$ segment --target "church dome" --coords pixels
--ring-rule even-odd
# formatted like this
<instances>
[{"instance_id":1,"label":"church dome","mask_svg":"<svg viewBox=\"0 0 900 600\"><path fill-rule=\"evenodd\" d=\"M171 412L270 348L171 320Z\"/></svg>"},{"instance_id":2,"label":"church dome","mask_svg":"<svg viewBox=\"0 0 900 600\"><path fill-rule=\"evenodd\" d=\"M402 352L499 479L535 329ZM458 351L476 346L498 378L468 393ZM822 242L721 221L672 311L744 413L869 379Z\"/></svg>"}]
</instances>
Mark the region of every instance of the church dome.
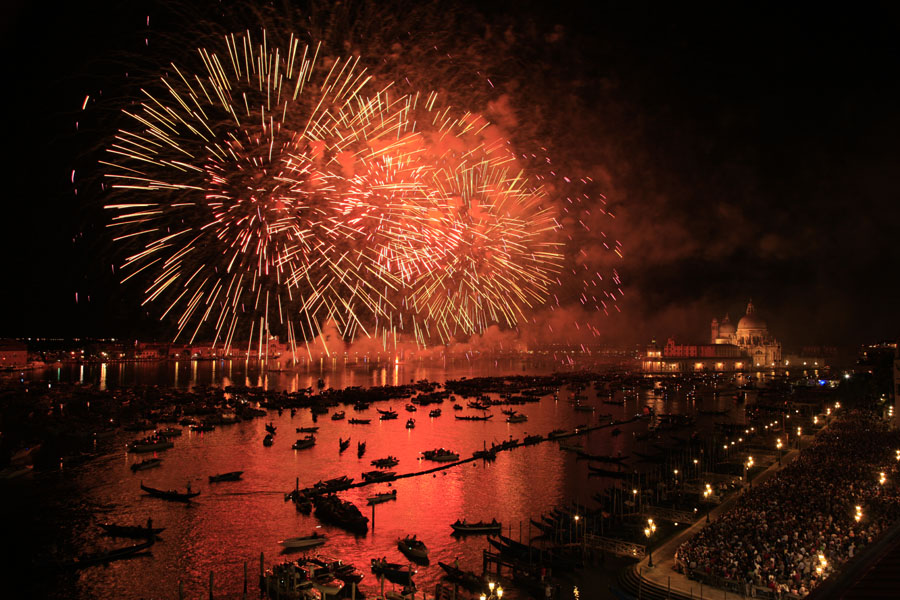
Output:
<instances>
[{"instance_id":1,"label":"church dome","mask_svg":"<svg viewBox=\"0 0 900 600\"><path fill-rule=\"evenodd\" d=\"M765 331L767 328L766 323L755 314L755 310L752 301L749 301L746 313L740 320L738 324L738 330L750 332L753 331Z\"/></svg>"},{"instance_id":2,"label":"church dome","mask_svg":"<svg viewBox=\"0 0 900 600\"><path fill-rule=\"evenodd\" d=\"M731 323L729 317L726 315L722 322L719 326L718 331L720 337L726 337L735 334L736 332L735 326Z\"/></svg>"}]
</instances>

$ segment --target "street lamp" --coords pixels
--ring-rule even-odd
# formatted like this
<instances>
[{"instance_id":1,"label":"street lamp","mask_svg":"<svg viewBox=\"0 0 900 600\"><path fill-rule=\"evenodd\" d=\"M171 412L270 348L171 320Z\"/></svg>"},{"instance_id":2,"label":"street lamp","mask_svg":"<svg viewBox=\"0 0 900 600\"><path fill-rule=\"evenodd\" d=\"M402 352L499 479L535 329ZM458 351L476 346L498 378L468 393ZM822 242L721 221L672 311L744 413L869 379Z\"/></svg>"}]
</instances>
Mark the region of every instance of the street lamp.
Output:
<instances>
[{"instance_id":1,"label":"street lamp","mask_svg":"<svg viewBox=\"0 0 900 600\"><path fill-rule=\"evenodd\" d=\"M882 485L886 482L886 477L884 472L880 472L879 475L879 484Z\"/></svg>"},{"instance_id":2,"label":"street lamp","mask_svg":"<svg viewBox=\"0 0 900 600\"><path fill-rule=\"evenodd\" d=\"M856 512L854 518L856 522L858 522L862 519L863 513L862 515L862 510L860 505L856 505L855 510L856 508Z\"/></svg>"},{"instance_id":3,"label":"street lamp","mask_svg":"<svg viewBox=\"0 0 900 600\"><path fill-rule=\"evenodd\" d=\"M752 456L748 456L748 458L744 466L744 471L745 481L748 482L750 487L752 488L752 480L749 479L749 471L752 467L754 463Z\"/></svg>"},{"instance_id":4,"label":"street lamp","mask_svg":"<svg viewBox=\"0 0 900 600\"><path fill-rule=\"evenodd\" d=\"M651 540L652 535L656 532L656 526L651 517L648 521L648 526L644 530L645 535L648 540L647 547L648 555L649 559L648 564L649 567L653 567L652 555Z\"/></svg>"},{"instance_id":5,"label":"street lamp","mask_svg":"<svg viewBox=\"0 0 900 600\"><path fill-rule=\"evenodd\" d=\"M782 446L783 446L781 438L778 438L776 442L776 446L778 451L778 463L780 467L782 463Z\"/></svg>"},{"instance_id":6,"label":"street lamp","mask_svg":"<svg viewBox=\"0 0 900 600\"><path fill-rule=\"evenodd\" d=\"M504 592L503 588L494 582L489 582L488 584L490 595L480 594L480 600L501 600Z\"/></svg>"},{"instance_id":7,"label":"street lamp","mask_svg":"<svg viewBox=\"0 0 900 600\"><path fill-rule=\"evenodd\" d=\"M797 429L797 449L799 450L800 448L802 431L802 427L798 426Z\"/></svg>"},{"instance_id":8,"label":"street lamp","mask_svg":"<svg viewBox=\"0 0 900 600\"><path fill-rule=\"evenodd\" d=\"M705 486L706 489L703 491L704 502L708 504L710 497L712 493L711 485L707 483ZM709 523L710 521L709 517L710 509L707 505L706 518L706 522Z\"/></svg>"},{"instance_id":9,"label":"street lamp","mask_svg":"<svg viewBox=\"0 0 900 600\"><path fill-rule=\"evenodd\" d=\"M635 508L635 510L639 511L637 498L638 490L636 489L632 489L633 495L633 500ZM900 453L900 451L897 452Z\"/></svg>"}]
</instances>

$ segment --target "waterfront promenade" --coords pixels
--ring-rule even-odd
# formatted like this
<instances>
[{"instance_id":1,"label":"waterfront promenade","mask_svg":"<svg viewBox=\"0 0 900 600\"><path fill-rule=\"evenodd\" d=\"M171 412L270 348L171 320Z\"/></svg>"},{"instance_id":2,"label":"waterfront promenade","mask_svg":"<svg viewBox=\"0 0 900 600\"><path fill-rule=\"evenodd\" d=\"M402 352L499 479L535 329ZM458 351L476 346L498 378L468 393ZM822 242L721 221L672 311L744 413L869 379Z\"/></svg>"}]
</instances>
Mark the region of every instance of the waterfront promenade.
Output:
<instances>
[{"instance_id":1,"label":"waterfront promenade","mask_svg":"<svg viewBox=\"0 0 900 600\"><path fill-rule=\"evenodd\" d=\"M868 411L850 411L831 421L806 450L789 452L780 465L774 461L747 487L712 511L709 525L703 520L653 549L652 556L633 567L643 584L679 598L735 598L747 596L798 598L807 596L827 579L843 571L849 562L877 542L900 514L900 498L895 482L900 455L900 435ZM675 568L698 575L704 585L681 574ZM713 582L725 589L709 588Z\"/></svg>"}]
</instances>

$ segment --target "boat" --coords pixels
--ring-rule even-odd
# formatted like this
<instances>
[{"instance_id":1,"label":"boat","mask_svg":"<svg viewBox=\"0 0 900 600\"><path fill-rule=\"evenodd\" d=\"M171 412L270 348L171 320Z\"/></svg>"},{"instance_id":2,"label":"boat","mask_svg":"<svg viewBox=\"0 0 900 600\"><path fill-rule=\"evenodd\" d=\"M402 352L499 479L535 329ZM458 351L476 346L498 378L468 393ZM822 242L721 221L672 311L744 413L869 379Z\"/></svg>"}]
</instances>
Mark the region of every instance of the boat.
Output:
<instances>
[{"instance_id":1,"label":"boat","mask_svg":"<svg viewBox=\"0 0 900 600\"><path fill-rule=\"evenodd\" d=\"M315 516L322 521L342 528L355 534L365 534L368 529L368 520L353 503L342 500L334 494L315 497L313 501L315 508Z\"/></svg>"},{"instance_id":2,"label":"boat","mask_svg":"<svg viewBox=\"0 0 900 600\"><path fill-rule=\"evenodd\" d=\"M332 414L331 419L336 421L337 420L341 420L345 418L345 413L344 411L340 411Z\"/></svg>"},{"instance_id":3,"label":"boat","mask_svg":"<svg viewBox=\"0 0 900 600\"><path fill-rule=\"evenodd\" d=\"M69 561L60 563L60 567L78 569L100 564L104 564L124 558L134 556L150 548L155 542L155 538L150 538L145 541L131 546L104 551L91 554L83 554Z\"/></svg>"},{"instance_id":4,"label":"boat","mask_svg":"<svg viewBox=\"0 0 900 600\"><path fill-rule=\"evenodd\" d=\"M462 406L458 404L454 404L452 409L458 411L463 410L463 408Z\"/></svg>"},{"instance_id":5,"label":"boat","mask_svg":"<svg viewBox=\"0 0 900 600\"><path fill-rule=\"evenodd\" d=\"M507 417L506 422L511 423L517 423L524 422L528 420L527 416L523 414L515 414Z\"/></svg>"},{"instance_id":6,"label":"boat","mask_svg":"<svg viewBox=\"0 0 900 600\"><path fill-rule=\"evenodd\" d=\"M425 459L437 462L454 462L459 460L459 454L444 448L440 448L438 449L424 451L423 454Z\"/></svg>"},{"instance_id":7,"label":"boat","mask_svg":"<svg viewBox=\"0 0 900 600\"><path fill-rule=\"evenodd\" d=\"M465 571L455 566L439 561L438 564L446 573L445 577L449 580L460 585L469 591L477 594L482 591L485 586L484 581L478 575L473 572Z\"/></svg>"},{"instance_id":8,"label":"boat","mask_svg":"<svg viewBox=\"0 0 900 600\"><path fill-rule=\"evenodd\" d=\"M194 424L190 426L190 430L196 432L207 432L215 430L215 425L208 423L200 423L198 424Z\"/></svg>"},{"instance_id":9,"label":"boat","mask_svg":"<svg viewBox=\"0 0 900 600\"><path fill-rule=\"evenodd\" d=\"M411 418L409 419L408 419L405 426L407 429L411 429L415 427L415 420Z\"/></svg>"},{"instance_id":10,"label":"boat","mask_svg":"<svg viewBox=\"0 0 900 600\"><path fill-rule=\"evenodd\" d=\"M241 479L243 471L235 471L231 472L214 475L209 476L209 483L219 482L230 481L235 481Z\"/></svg>"},{"instance_id":11,"label":"boat","mask_svg":"<svg viewBox=\"0 0 900 600\"><path fill-rule=\"evenodd\" d=\"M109 536L116 537L139 539L152 538L160 534L166 528L156 528L140 526L125 526L113 524L101 524L99 525ZM152 521L147 522L152 526Z\"/></svg>"},{"instance_id":12,"label":"boat","mask_svg":"<svg viewBox=\"0 0 900 600\"><path fill-rule=\"evenodd\" d=\"M314 435L310 434L303 438L299 439L292 445L292 449L297 450L309 448L315 445L316 439ZM349 445L349 439L348 442Z\"/></svg>"},{"instance_id":13,"label":"boat","mask_svg":"<svg viewBox=\"0 0 900 600\"><path fill-rule=\"evenodd\" d=\"M426 545L414 535L411 536L407 535L406 537L398 540L397 545L399 550L408 558L415 561L427 561L429 552Z\"/></svg>"},{"instance_id":14,"label":"boat","mask_svg":"<svg viewBox=\"0 0 900 600\"><path fill-rule=\"evenodd\" d=\"M162 460L159 458L150 458L134 464L130 465L131 470L134 472L151 468L161 466Z\"/></svg>"},{"instance_id":15,"label":"boat","mask_svg":"<svg viewBox=\"0 0 900 600\"><path fill-rule=\"evenodd\" d=\"M322 597L334 597L341 593L344 587L344 581L336 576L329 568L311 560L298 561L299 570L302 578L311 583L320 592Z\"/></svg>"},{"instance_id":16,"label":"boat","mask_svg":"<svg viewBox=\"0 0 900 600\"><path fill-rule=\"evenodd\" d=\"M367 503L371 505L377 504L396 499L397 491L393 490L392 492L379 493L374 495L367 498Z\"/></svg>"},{"instance_id":17,"label":"boat","mask_svg":"<svg viewBox=\"0 0 900 600\"><path fill-rule=\"evenodd\" d=\"M312 557L306 558L307 562L320 566L324 568L346 584L356 583L357 585L364 578L364 574L352 564L347 564L340 560L317 555Z\"/></svg>"},{"instance_id":18,"label":"boat","mask_svg":"<svg viewBox=\"0 0 900 600\"><path fill-rule=\"evenodd\" d=\"M174 443L166 439L154 438L147 438L145 439L132 441L127 448L128 452L137 453L143 453L159 451L169 449L174 447Z\"/></svg>"},{"instance_id":19,"label":"boat","mask_svg":"<svg viewBox=\"0 0 900 600\"><path fill-rule=\"evenodd\" d=\"M477 459L490 460L495 460L497 453L497 449L493 447L492 448L479 450L473 452L473 458Z\"/></svg>"},{"instance_id":20,"label":"boat","mask_svg":"<svg viewBox=\"0 0 900 600\"><path fill-rule=\"evenodd\" d=\"M561 437L567 434L566 430L562 429L554 429L547 434L547 438L550 439Z\"/></svg>"},{"instance_id":21,"label":"boat","mask_svg":"<svg viewBox=\"0 0 900 600\"><path fill-rule=\"evenodd\" d=\"M389 457L372 460L371 464L379 468L388 468L398 465L399 461L396 457L389 455Z\"/></svg>"},{"instance_id":22,"label":"boat","mask_svg":"<svg viewBox=\"0 0 900 600\"><path fill-rule=\"evenodd\" d=\"M437 409L432 409L429 413L429 417L437 417L441 416L441 412L442 412L440 408L435 408Z\"/></svg>"},{"instance_id":23,"label":"boat","mask_svg":"<svg viewBox=\"0 0 900 600\"><path fill-rule=\"evenodd\" d=\"M495 519L490 522L486 522L468 523L464 518L461 522L459 519L451 524L451 528L458 534L483 534L498 533L502 531L502 524Z\"/></svg>"},{"instance_id":24,"label":"boat","mask_svg":"<svg viewBox=\"0 0 900 600\"><path fill-rule=\"evenodd\" d=\"M397 419L399 415L395 411L391 410L384 411L380 409L376 409L380 414L380 420L388 420Z\"/></svg>"},{"instance_id":25,"label":"boat","mask_svg":"<svg viewBox=\"0 0 900 600\"><path fill-rule=\"evenodd\" d=\"M473 415L455 415L455 418L459 420L472 421L486 421L492 418L494 416L491 414L483 416Z\"/></svg>"},{"instance_id":26,"label":"boat","mask_svg":"<svg viewBox=\"0 0 900 600\"><path fill-rule=\"evenodd\" d=\"M343 453L349 447L351 439L349 437L345 440L339 438L339 453Z\"/></svg>"},{"instance_id":27,"label":"boat","mask_svg":"<svg viewBox=\"0 0 900 600\"><path fill-rule=\"evenodd\" d=\"M179 428L169 427L164 429L158 430L155 433L156 436L160 438L178 437L182 435L183 431Z\"/></svg>"},{"instance_id":28,"label":"boat","mask_svg":"<svg viewBox=\"0 0 900 600\"><path fill-rule=\"evenodd\" d=\"M371 423L371 419L365 419L351 418L346 421L350 424L369 424Z\"/></svg>"},{"instance_id":29,"label":"boat","mask_svg":"<svg viewBox=\"0 0 900 600\"><path fill-rule=\"evenodd\" d=\"M200 495L200 491L195 492L191 492L189 488L187 492L182 493L175 490L161 490L146 486L142 482L139 487L151 496L171 501L179 501L186 502Z\"/></svg>"},{"instance_id":30,"label":"boat","mask_svg":"<svg viewBox=\"0 0 900 600\"><path fill-rule=\"evenodd\" d=\"M274 438L271 434L267 434L264 439L263 441L263 445L266 446L272 446L274 442Z\"/></svg>"},{"instance_id":31,"label":"boat","mask_svg":"<svg viewBox=\"0 0 900 600\"><path fill-rule=\"evenodd\" d=\"M285 548L296 549L309 548L319 546L324 544L327 538L325 534L315 532L308 536L294 537L278 541L277 543Z\"/></svg>"},{"instance_id":32,"label":"boat","mask_svg":"<svg viewBox=\"0 0 900 600\"><path fill-rule=\"evenodd\" d=\"M525 437L522 444L527 445L534 445L544 440L543 436L539 434L534 435L526 436Z\"/></svg>"},{"instance_id":33,"label":"boat","mask_svg":"<svg viewBox=\"0 0 900 600\"><path fill-rule=\"evenodd\" d=\"M319 426L311 426L307 427L301 427L296 429L297 434L298 433L314 433L318 432L319 428Z\"/></svg>"},{"instance_id":34,"label":"boat","mask_svg":"<svg viewBox=\"0 0 900 600\"><path fill-rule=\"evenodd\" d=\"M274 435L275 435L277 427L272 424L271 422L265 425L265 429L269 434Z\"/></svg>"},{"instance_id":35,"label":"boat","mask_svg":"<svg viewBox=\"0 0 900 600\"><path fill-rule=\"evenodd\" d=\"M368 471L370 472L365 472L361 475L364 480L369 482L380 481L385 481L393 479L396 477L396 472L390 471Z\"/></svg>"},{"instance_id":36,"label":"boat","mask_svg":"<svg viewBox=\"0 0 900 600\"><path fill-rule=\"evenodd\" d=\"M589 412L593 412L596 410L594 406L590 405L580 404L575 404L574 406L574 410L578 411Z\"/></svg>"},{"instance_id":37,"label":"boat","mask_svg":"<svg viewBox=\"0 0 900 600\"><path fill-rule=\"evenodd\" d=\"M357 452L358 458L360 458L364 455L366 448L366 442L358 442L357 447Z\"/></svg>"},{"instance_id":38,"label":"boat","mask_svg":"<svg viewBox=\"0 0 900 600\"><path fill-rule=\"evenodd\" d=\"M407 404L404 409L408 412L415 412L417 411L417 407L413 404Z\"/></svg>"},{"instance_id":39,"label":"boat","mask_svg":"<svg viewBox=\"0 0 900 600\"><path fill-rule=\"evenodd\" d=\"M378 575L384 575L385 579L398 584L406 584L417 573L417 569L408 565L397 563L388 562L385 558L377 559L373 558L371 561L371 568L373 572Z\"/></svg>"}]
</instances>

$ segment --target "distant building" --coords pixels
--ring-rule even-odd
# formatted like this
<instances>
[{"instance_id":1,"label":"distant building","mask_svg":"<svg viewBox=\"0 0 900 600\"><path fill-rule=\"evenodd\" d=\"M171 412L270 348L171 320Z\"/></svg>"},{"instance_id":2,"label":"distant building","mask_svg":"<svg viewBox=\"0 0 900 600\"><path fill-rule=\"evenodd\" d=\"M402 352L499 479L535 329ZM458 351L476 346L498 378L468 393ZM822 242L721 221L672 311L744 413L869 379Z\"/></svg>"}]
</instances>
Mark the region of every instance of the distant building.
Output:
<instances>
[{"instance_id":1,"label":"distant building","mask_svg":"<svg viewBox=\"0 0 900 600\"><path fill-rule=\"evenodd\" d=\"M0 341L0 369L13 369L25 367L28 363L28 359L27 346L23 343L16 340L5 339Z\"/></svg>"},{"instance_id":2,"label":"distant building","mask_svg":"<svg viewBox=\"0 0 900 600\"><path fill-rule=\"evenodd\" d=\"M750 360L750 367L765 367L782 366L782 346L769 332L766 323L757 315L753 304L751 300L747 306L746 313L739 321L736 329L726 314L721 322L714 318L711 325L711 343L716 344L728 344L737 346L742 349Z\"/></svg>"},{"instance_id":3,"label":"distant building","mask_svg":"<svg viewBox=\"0 0 900 600\"><path fill-rule=\"evenodd\" d=\"M752 300L747 306L746 313L739 321L736 328L727 315L720 321L714 317L711 324L710 344L677 344L674 339L669 339L664 347L651 346L642 360L642 370L649 372L693 372L716 371L739 371L765 367L783 367L781 345L769 332L765 322L757 316Z\"/></svg>"}]
</instances>

